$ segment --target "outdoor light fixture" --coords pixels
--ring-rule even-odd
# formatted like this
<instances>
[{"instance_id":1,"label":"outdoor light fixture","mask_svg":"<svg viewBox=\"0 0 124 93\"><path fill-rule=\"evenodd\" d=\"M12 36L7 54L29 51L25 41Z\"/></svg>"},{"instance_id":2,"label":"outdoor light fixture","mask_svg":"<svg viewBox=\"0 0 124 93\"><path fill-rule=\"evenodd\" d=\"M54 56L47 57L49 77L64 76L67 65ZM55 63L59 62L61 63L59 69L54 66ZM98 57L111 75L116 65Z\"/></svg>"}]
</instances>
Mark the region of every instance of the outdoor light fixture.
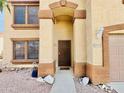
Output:
<instances>
[{"instance_id":1,"label":"outdoor light fixture","mask_svg":"<svg viewBox=\"0 0 124 93\"><path fill-rule=\"evenodd\" d=\"M104 27L100 27L97 32L96 35L97 39L101 38L103 34L104 30Z\"/></svg>"}]
</instances>

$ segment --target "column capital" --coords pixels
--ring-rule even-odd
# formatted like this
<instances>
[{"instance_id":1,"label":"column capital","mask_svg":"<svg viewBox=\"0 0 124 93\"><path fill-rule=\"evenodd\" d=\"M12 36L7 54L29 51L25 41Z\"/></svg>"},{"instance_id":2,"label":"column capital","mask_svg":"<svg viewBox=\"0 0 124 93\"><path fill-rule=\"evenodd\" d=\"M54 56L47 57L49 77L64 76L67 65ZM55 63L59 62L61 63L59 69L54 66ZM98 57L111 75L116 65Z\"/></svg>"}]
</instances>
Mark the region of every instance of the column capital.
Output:
<instances>
[{"instance_id":1,"label":"column capital","mask_svg":"<svg viewBox=\"0 0 124 93\"><path fill-rule=\"evenodd\" d=\"M38 14L39 19L52 19L53 18L53 14L52 10L40 10Z\"/></svg>"},{"instance_id":2,"label":"column capital","mask_svg":"<svg viewBox=\"0 0 124 93\"><path fill-rule=\"evenodd\" d=\"M75 10L74 13L74 19L86 19L86 10Z\"/></svg>"}]
</instances>

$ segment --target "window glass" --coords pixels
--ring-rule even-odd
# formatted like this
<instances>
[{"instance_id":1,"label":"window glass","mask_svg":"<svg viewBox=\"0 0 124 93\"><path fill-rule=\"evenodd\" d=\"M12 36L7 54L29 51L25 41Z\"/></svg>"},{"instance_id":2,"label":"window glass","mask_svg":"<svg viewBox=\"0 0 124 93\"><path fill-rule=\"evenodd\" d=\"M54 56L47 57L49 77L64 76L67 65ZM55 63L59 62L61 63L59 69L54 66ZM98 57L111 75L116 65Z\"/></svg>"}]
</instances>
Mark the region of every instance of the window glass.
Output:
<instances>
[{"instance_id":1,"label":"window glass","mask_svg":"<svg viewBox=\"0 0 124 93\"><path fill-rule=\"evenodd\" d=\"M15 24L25 24L25 8L27 7L23 6L15 6L15 10L14 14L15 12L14 17L15 15L14 19L15 17Z\"/></svg>"},{"instance_id":2,"label":"window glass","mask_svg":"<svg viewBox=\"0 0 124 93\"><path fill-rule=\"evenodd\" d=\"M28 44L28 59L38 59L39 53L39 41L29 41Z\"/></svg>"},{"instance_id":3,"label":"window glass","mask_svg":"<svg viewBox=\"0 0 124 93\"><path fill-rule=\"evenodd\" d=\"M21 41L17 42L14 42L14 52L15 56L14 54L15 58L16 59L24 59L25 57L24 51L25 49L25 42L19 42Z\"/></svg>"},{"instance_id":4,"label":"window glass","mask_svg":"<svg viewBox=\"0 0 124 93\"><path fill-rule=\"evenodd\" d=\"M38 11L39 7L37 6L29 6L28 9L28 24L38 24L39 22L38 15Z\"/></svg>"}]
</instances>

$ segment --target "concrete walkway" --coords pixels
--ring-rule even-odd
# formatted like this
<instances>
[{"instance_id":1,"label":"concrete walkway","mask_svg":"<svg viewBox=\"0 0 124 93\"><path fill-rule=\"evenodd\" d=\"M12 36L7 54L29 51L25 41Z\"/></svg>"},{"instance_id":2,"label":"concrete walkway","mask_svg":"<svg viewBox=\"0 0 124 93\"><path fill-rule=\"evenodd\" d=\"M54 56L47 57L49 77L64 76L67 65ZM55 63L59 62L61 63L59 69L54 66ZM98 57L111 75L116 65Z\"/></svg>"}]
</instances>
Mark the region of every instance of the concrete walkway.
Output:
<instances>
[{"instance_id":1,"label":"concrete walkway","mask_svg":"<svg viewBox=\"0 0 124 93\"><path fill-rule=\"evenodd\" d=\"M71 70L58 70L55 76L55 82L52 88L50 93L76 93L75 84L74 85L73 75Z\"/></svg>"},{"instance_id":2,"label":"concrete walkway","mask_svg":"<svg viewBox=\"0 0 124 93\"><path fill-rule=\"evenodd\" d=\"M119 93L124 93L124 82L112 82L108 84L108 85L112 87Z\"/></svg>"}]
</instances>

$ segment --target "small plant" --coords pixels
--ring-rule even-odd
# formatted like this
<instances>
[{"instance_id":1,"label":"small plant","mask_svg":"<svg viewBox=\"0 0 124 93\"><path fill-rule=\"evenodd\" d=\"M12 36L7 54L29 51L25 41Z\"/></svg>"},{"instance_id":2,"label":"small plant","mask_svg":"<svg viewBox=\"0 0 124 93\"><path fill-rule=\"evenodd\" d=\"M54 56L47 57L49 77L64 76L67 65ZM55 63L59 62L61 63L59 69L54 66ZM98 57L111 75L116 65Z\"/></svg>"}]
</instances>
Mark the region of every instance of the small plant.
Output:
<instances>
[{"instance_id":1,"label":"small plant","mask_svg":"<svg viewBox=\"0 0 124 93\"><path fill-rule=\"evenodd\" d=\"M2 12L4 7L6 7L7 8L9 12L11 12L10 9L9 5L8 4L7 0L0 0L0 12Z\"/></svg>"},{"instance_id":2,"label":"small plant","mask_svg":"<svg viewBox=\"0 0 124 93\"><path fill-rule=\"evenodd\" d=\"M33 67L37 67L37 62L33 62L32 65L33 63Z\"/></svg>"}]
</instances>

